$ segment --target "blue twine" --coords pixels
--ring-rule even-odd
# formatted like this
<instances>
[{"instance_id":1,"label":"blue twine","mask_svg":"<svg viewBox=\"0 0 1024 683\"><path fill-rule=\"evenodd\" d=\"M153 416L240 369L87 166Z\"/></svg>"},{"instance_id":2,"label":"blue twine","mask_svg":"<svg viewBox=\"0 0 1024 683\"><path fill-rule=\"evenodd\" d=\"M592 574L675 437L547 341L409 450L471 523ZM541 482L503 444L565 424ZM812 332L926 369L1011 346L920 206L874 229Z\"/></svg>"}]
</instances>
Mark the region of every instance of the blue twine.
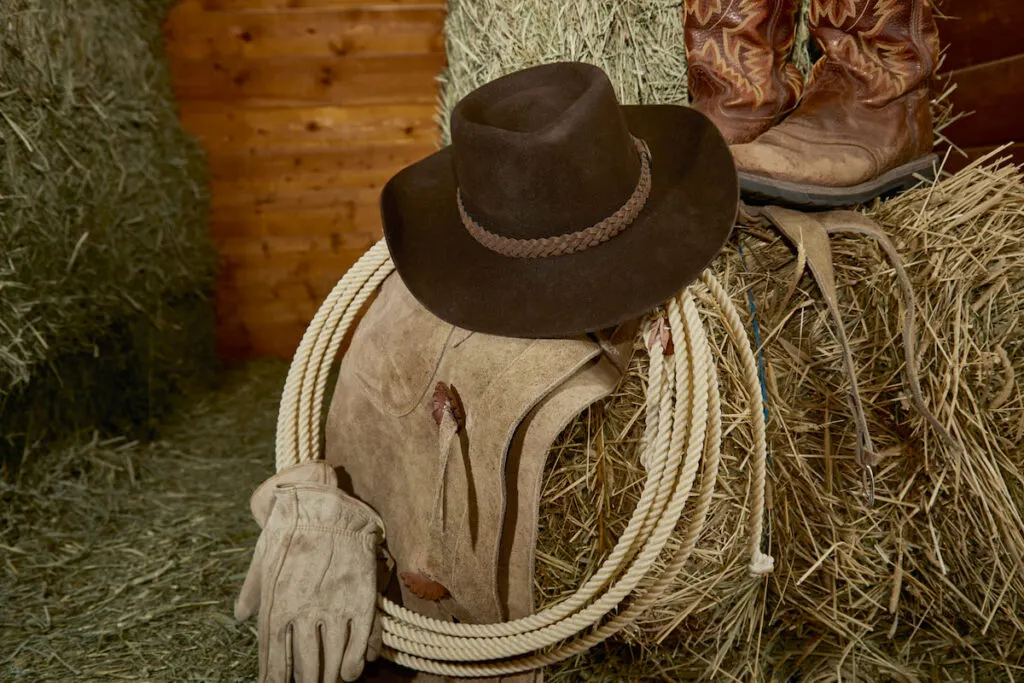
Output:
<instances>
[{"instance_id":1,"label":"blue twine","mask_svg":"<svg viewBox=\"0 0 1024 683\"><path fill-rule=\"evenodd\" d=\"M756 307L752 289L748 287L747 292L748 304L752 317L752 322L755 344L757 350L758 368L758 372L761 389L762 404L765 421L767 422L769 418L767 390L765 375L765 366ZM744 270L748 271L743 250L742 243L738 241L738 250ZM771 461L771 457L768 453L766 462L770 465Z\"/></svg>"}]
</instances>

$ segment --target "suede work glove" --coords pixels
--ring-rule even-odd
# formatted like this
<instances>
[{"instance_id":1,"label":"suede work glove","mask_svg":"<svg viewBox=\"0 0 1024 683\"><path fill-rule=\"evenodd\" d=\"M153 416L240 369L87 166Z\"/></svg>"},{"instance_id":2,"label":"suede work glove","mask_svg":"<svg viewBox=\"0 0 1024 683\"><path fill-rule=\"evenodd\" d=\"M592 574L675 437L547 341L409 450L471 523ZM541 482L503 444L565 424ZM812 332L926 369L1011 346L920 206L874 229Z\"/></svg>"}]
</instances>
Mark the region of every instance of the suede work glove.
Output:
<instances>
[{"instance_id":1,"label":"suede work glove","mask_svg":"<svg viewBox=\"0 0 1024 683\"><path fill-rule=\"evenodd\" d=\"M336 477L328 465L322 461L293 466L263 483L252 496L252 510L263 529L255 548L254 556L235 607L235 617L242 621L258 614L259 632L260 682L265 683L314 682L354 681L361 675L365 661L375 661L381 649L381 627L376 608L377 590L377 552L383 537L383 521L370 507L338 489Z\"/></svg>"}]
</instances>

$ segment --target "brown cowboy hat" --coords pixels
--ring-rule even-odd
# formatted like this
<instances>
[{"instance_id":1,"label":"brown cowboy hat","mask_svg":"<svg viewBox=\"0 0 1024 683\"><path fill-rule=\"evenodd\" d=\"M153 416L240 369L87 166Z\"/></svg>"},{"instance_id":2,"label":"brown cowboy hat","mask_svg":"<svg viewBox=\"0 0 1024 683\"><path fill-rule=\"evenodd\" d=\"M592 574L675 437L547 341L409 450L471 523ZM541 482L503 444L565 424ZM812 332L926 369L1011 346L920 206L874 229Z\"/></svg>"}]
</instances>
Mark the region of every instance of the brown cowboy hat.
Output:
<instances>
[{"instance_id":1,"label":"brown cowboy hat","mask_svg":"<svg viewBox=\"0 0 1024 683\"><path fill-rule=\"evenodd\" d=\"M434 315L458 327L490 334L519 337L568 337L619 325L661 304L694 280L722 248L736 217L739 197L737 173L726 142L710 120L691 108L672 105L620 106L606 73L592 65L570 62L537 66L506 75L475 90L459 102L451 114L452 144L397 173L380 194L384 234L397 271L411 293Z\"/></svg>"}]
</instances>

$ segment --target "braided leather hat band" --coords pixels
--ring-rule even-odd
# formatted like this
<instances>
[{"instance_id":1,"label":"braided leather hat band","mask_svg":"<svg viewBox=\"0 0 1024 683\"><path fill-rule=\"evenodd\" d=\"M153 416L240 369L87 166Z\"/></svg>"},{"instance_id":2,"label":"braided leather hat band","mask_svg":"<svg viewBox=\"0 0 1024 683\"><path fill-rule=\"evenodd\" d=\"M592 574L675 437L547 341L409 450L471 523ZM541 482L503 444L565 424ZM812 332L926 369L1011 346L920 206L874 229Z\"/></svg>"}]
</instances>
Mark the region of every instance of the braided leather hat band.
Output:
<instances>
[{"instance_id":1,"label":"braided leather hat band","mask_svg":"<svg viewBox=\"0 0 1024 683\"><path fill-rule=\"evenodd\" d=\"M580 252L608 241L628 228L635 220L645 205L651 189L651 151L644 140L633 137L641 162L641 168L637 185L628 200L612 215L593 225L575 232L541 238L525 239L508 237L487 230L470 216L463 203L461 189L456 192L461 220L467 231L483 246L504 256L515 258L543 258Z\"/></svg>"}]
</instances>

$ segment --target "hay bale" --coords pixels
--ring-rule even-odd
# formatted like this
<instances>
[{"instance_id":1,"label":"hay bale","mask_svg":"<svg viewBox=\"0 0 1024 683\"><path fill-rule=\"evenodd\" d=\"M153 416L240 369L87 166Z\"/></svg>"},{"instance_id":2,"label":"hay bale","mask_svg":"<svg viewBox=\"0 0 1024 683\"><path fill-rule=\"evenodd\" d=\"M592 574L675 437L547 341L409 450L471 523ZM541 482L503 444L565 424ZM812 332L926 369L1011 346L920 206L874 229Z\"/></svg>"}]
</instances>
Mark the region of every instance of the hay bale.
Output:
<instances>
[{"instance_id":1,"label":"hay bale","mask_svg":"<svg viewBox=\"0 0 1024 683\"><path fill-rule=\"evenodd\" d=\"M683 34L678 5L648 0L571 0L567 2L546 2L535 0L451 0L445 27L448 67L441 77L441 100L438 122L441 127L443 145L450 140L448 115L455 104L472 90L500 76L518 69L558 60L575 60L595 64L608 72L621 103L686 103L685 64Z\"/></svg>"},{"instance_id":2,"label":"hay bale","mask_svg":"<svg viewBox=\"0 0 1024 683\"><path fill-rule=\"evenodd\" d=\"M926 401L964 448L950 449L910 408L903 384L900 299L893 273L874 246L852 236L833 238L844 314L876 443L887 455L876 481L878 502L872 509L863 507L846 400L848 383L830 320L811 278L793 272L795 257L787 243L770 231L742 230L714 265L741 310L748 310L747 291L754 293L766 358L772 486L768 524L776 571L766 583L749 581L742 552L748 484L745 475L746 434L730 427L743 416L726 408L726 440L719 494L697 551L674 592L616 640L548 670L551 680L717 677L742 680L799 675L802 681L823 678L1003 677L1019 673L1024 657L1022 619L1024 538L1022 477L1024 466L1024 353L1020 302L1024 281L1024 183L1018 170L988 158L950 178L871 207L869 213L886 228L904 257L922 309L921 352ZM451 107L467 92L504 73L547 61L570 59L593 63L607 70L623 103L685 103L685 63L677 7L648 0L555 3L480 0L451 3L446 32L450 68L443 78L439 122L445 127ZM642 482L634 448L642 429L642 352L615 395L568 427L553 451L545 482L536 594L538 605L550 605L574 590L599 563L632 510ZM794 58L805 72L815 54L807 42L805 2ZM937 137L954 116L941 95L934 104ZM720 358L726 379L736 359ZM727 384L725 400L737 403L737 392ZM712 337L721 349L722 333L711 324Z\"/></svg>"},{"instance_id":3,"label":"hay bale","mask_svg":"<svg viewBox=\"0 0 1024 683\"><path fill-rule=\"evenodd\" d=\"M46 434L55 422L89 422L100 416L138 418L132 411L156 412L161 398L177 392L169 374L191 374L187 365L210 366L212 322L205 300L212 281L214 258L207 234L205 168L197 144L179 127L162 50L160 24L170 1L120 0L11 0L0 5L0 244L0 405L6 438L0 449L16 456ZM166 327L175 328L180 348L160 344ZM125 381L147 388L143 399L124 391ZM62 397L63 387L80 387L82 395Z\"/></svg>"},{"instance_id":4,"label":"hay bale","mask_svg":"<svg viewBox=\"0 0 1024 683\"><path fill-rule=\"evenodd\" d=\"M849 384L830 317L809 274L795 273L793 249L774 233L742 230L715 265L738 307L747 307L747 290L754 294L765 347L772 485L768 533L777 568L765 586L745 575L744 533L749 492L744 458L751 448L738 424L735 358L721 356L727 433L718 493L696 555L670 595L596 657L583 656L552 669L553 679L604 678L609 653L626 651L635 671L666 672L685 678L715 675L742 679L799 674L803 680L837 675L866 680L927 678L940 668L956 680L973 674L985 678L1019 670L1024 654L1024 579L1017 570L1024 555L1024 277L1024 178L1019 169L987 158L945 180L876 205L870 212L898 246L921 306L921 369L925 399L962 447L947 446L911 407L901 371L904 361L899 335L904 313L894 273L873 242L854 237L833 237L842 305L876 446L885 456L876 478L877 505L865 508L847 394ZM569 426L554 448L542 498L536 597L546 607L572 592L598 566L634 508L642 482L635 446L643 429L643 350L639 352L616 394ZM711 323L712 338L722 350L721 333Z\"/></svg>"},{"instance_id":5,"label":"hay bale","mask_svg":"<svg viewBox=\"0 0 1024 683\"><path fill-rule=\"evenodd\" d=\"M798 634L802 644L816 642L799 667L804 673L841 672L844 676L929 677L939 669L954 677L1001 677L1020 667L1024 653L1024 578L1019 571L1024 553L1024 440L1024 261L1024 179L1019 169L988 157L953 176L874 206L868 213L885 228L903 256L921 308L920 366L925 399L960 445L947 446L911 407L901 371L904 359L898 336L903 314L893 270L872 243L852 237L833 237L843 315L853 346L875 444L884 457L876 476L877 504L869 510L859 501L859 472L852 459L854 445L839 348L816 289L807 278L801 278L799 299L783 306L779 296L792 276L792 253L776 240L751 245L752 284L763 312L766 346L776 484L774 524L778 563L769 603L778 626L771 636L777 658L796 661L799 647L784 643Z\"/></svg>"}]
</instances>

